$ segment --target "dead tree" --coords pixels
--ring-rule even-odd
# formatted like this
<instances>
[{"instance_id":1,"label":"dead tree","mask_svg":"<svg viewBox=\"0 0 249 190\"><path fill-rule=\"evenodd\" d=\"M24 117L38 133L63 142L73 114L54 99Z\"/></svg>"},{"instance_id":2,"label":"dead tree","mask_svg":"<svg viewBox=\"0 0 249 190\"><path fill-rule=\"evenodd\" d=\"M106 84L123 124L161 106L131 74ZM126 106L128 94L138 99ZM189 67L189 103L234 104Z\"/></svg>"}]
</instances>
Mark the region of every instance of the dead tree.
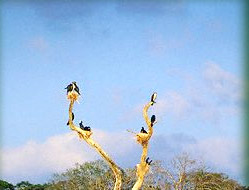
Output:
<instances>
[{"instance_id":1,"label":"dead tree","mask_svg":"<svg viewBox=\"0 0 249 190\"><path fill-rule=\"evenodd\" d=\"M69 86L74 84L72 83L67 87L68 91L67 93L67 97L70 102L69 107L69 118L68 123L71 129L72 130L77 132L79 136L79 138L83 140L98 152L102 157L108 164L112 170L115 176L115 181L114 190L121 190L122 179L121 172L118 166L117 165L110 157L101 147L101 146L94 141L91 137L91 135L94 133L90 130L83 130L79 127L74 124L73 121L74 114L72 113L74 103L78 100L80 93L79 94L79 89L74 89L74 87L72 85L71 87Z\"/></svg>"},{"instance_id":2,"label":"dead tree","mask_svg":"<svg viewBox=\"0 0 249 190\"><path fill-rule=\"evenodd\" d=\"M142 129L141 132L136 135L136 139L138 143L142 145L142 153L141 157L140 162L141 163L137 164L137 171L136 176L137 174L137 180L132 189L133 190L137 190L141 188L145 176L149 170L149 167L152 161L149 161L149 160L148 156L147 158L149 141L153 133L153 127L156 122L155 119L155 115L151 116L151 121L148 116L148 110L155 102L155 100L157 95L155 92L151 97L151 101L145 105L144 109L143 110L143 116L147 125L148 129L148 132Z\"/></svg>"}]
</instances>

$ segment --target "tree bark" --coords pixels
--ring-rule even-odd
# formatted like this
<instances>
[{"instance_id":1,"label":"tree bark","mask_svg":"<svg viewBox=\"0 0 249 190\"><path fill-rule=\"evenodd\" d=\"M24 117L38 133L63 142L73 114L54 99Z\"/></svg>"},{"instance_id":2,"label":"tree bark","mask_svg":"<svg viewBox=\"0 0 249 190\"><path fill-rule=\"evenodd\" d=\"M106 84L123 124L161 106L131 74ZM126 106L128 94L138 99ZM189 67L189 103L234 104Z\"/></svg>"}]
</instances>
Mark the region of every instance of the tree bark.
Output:
<instances>
[{"instance_id":1,"label":"tree bark","mask_svg":"<svg viewBox=\"0 0 249 190\"><path fill-rule=\"evenodd\" d=\"M115 176L115 181L114 190L121 190L122 181L122 177L121 172L119 168L106 152L102 149L100 145L96 143L93 139L91 139L92 132L82 130L82 129L74 125L73 121L72 120L72 114L73 106L75 101L74 99L70 99L69 112L69 125L71 129L72 130L77 132L80 138L84 140L88 144L97 151L108 164L112 170Z\"/></svg>"}]
</instances>

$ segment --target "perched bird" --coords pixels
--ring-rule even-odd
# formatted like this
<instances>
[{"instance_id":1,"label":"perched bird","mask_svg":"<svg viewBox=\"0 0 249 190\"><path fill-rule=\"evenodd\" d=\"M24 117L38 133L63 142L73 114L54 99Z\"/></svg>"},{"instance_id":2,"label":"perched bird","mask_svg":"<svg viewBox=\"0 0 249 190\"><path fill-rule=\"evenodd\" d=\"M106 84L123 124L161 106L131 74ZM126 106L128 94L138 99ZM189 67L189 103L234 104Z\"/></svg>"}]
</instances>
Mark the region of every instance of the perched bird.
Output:
<instances>
[{"instance_id":1,"label":"perched bird","mask_svg":"<svg viewBox=\"0 0 249 190\"><path fill-rule=\"evenodd\" d=\"M79 124L80 128L83 130L87 131L91 131L91 128L88 126L84 127L82 120Z\"/></svg>"},{"instance_id":2,"label":"perched bird","mask_svg":"<svg viewBox=\"0 0 249 190\"><path fill-rule=\"evenodd\" d=\"M80 95L79 88L76 83L75 81L73 83L72 81L73 89L74 90L79 94L77 95Z\"/></svg>"},{"instance_id":3,"label":"perched bird","mask_svg":"<svg viewBox=\"0 0 249 190\"><path fill-rule=\"evenodd\" d=\"M148 163L149 159L149 157L146 158L146 163Z\"/></svg>"},{"instance_id":4,"label":"perched bird","mask_svg":"<svg viewBox=\"0 0 249 190\"><path fill-rule=\"evenodd\" d=\"M73 84L69 84L65 89L67 89L67 94L73 90Z\"/></svg>"},{"instance_id":5,"label":"perched bird","mask_svg":"<svg viewBox=\"0 0 249 190\"><path fill-rule=\"evenodd\" d=\"M83 130L87 131L91 131L91 128L88 126L87 126L83 128L85 129Z\"/></svg>"},{"instance_id":6,"label":"perched bird","mask_svg":"<svg viewBox=\"0 0 249 190\"><path fill-rule=\"evenodd\" d=\"M74 119L74 113L72 111L72 122ZM69 125L69 121L68 119L67 125Z\"/></svg>"},{"instance_id":7,"label":"perched bird","mask_svg":"<svg viewBox=\"0 0 249 190\"><path fill-rule=\"evenodd\" d=\"M142 127L140 132L142 133L146 133L147 135L147 131L143 128L145 127Z\"/></svg>"},{"instance_id":8,"label":"perched bird","mask_svg":"<svg viewBox=\"0 0 249 190\"><path fill-rule=\"evenodd\" d=\"M155 100L157 96L157 94L158 93L154 92L151 97L152 106L155 102L156 104Z\"/></svg>"},{"instance_id":9,"label":"perched bird","mask_svg":"<svg viewBox=\"0 0 249 190\"><path fill-rule=\"evenodd\" d=\"M154 115L152 115L151 118L151 123L152 127L153 125L156 120L156 116Z\"/></svg>"},{"instance_id":10,"label":"perched bird","mask_svg":"<svg viewBox=\"0 0 249 190\"><path fill-rule=\"evenodd\" d=\"M149 166L152 162L152 161L153 160L149 161L149 156L146 160L146 162Z\"/></svg>"},{"instance_id":11,"label":"perched bird","mask_svg":"<svg viewBox=\"0 0 249 190\"><path fill-rule=\"evenodd\" d=\"M82 120L79 124L80 127L83 131L85 127L84 126Z\"/></svg>"},{"instance_id":12,"label":"perched bird","mask_svg":"<svg viewBox=\"0 0 249 190\"><path fill-rule=\"evenodd\" d=\"M73 82L66 87L65 89L67 89L67 95L70 91L71 92L75 91L78 95L80 95L79 88L76 83L75 81Z\"/></svg>"}]
</instances>

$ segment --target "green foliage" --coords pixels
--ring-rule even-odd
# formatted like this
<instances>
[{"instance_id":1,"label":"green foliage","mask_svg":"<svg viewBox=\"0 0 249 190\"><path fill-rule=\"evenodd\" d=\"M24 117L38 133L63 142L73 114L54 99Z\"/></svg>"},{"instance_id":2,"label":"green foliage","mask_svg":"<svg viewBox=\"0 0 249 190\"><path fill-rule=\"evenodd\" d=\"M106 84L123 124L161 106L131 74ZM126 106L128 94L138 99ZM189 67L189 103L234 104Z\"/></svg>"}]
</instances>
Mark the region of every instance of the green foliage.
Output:
<instances>
[{"instance_id":1,"label":"green foliage","mask_svg":"<svg viewBox=\"0 0 249 190\"><path fill-rule=\"evenodd\" d=\"M70 169L65 172L61 174L55 174L52 183L51 188L57 190L63 189L72 190L77 190L77 189L81 190L86 190L90 189L92 190L107 189L111 189L112 186L113 188L114 182L114 177L112 172L106 164L105 165L103 161L97 161L93 162L89 162L85 163L82 165L76 164L76 168Z\"/></svg>"},{"instance_id":2,"label":"green foliage","mask_svg":"<svg viewBox=\"0 0 249 190\"><path fill-rule=\"evenodd\" d=\"M197 161L189 159L189 157L185 155L181 155L172 160L170 168L165 168L160 161L154 161L150 168L150 172L146 176L141 190L249 190L249 188L240 186L236 181L228 178L228 176L222 173L216 173L210 172L204 167L198 164ZM98 160L93 162L87 162L83 164L78 164L73 168L68 170L63 173L54 175L50 184L32 184L27 181L22 181L14 186L6 181L0 180L0 190L109 190L113 189L115 178L112 171L110 170L108 165L103 161ZM136 181L136 168L129 168L124 170L121 169L123 178L122 179L122 190L131 190Z\"/></svg>"},{"instance_id":3,"label":"green foliage","mask_svg":"<svg viewBox=\"0 0 249 190\"><path fill-rule=\"evenodd\" d=\"M195 160L191 160L187 155L181 155L172 160L172 165L170 169L163 167L160 161L155 161L151 166L150 170L145 179L142 188L144 190L224 190L246 190L235 181L229 178L225 174L208 172L204 167L199 165ZM64 173L55 175L50 188L52 190L99 190L97 189L106 190L112 189L114 184L114 177L111 170L109 168L103 161L96 161L94 162L89 162L82 165L77 164L75 168L68 170ZM130 168L122 170L123 176L122 190L131 190L136 180L136 168Z\"/></svg>"},{"instance_id":4,"label":"green foliage","mask_svg":"<svg viewBox=\"0 0 249 190\"><path fill-rule=\"evenodd\" d=\"M15 189L16 190L44 190L50 186L47 184L32 184L27 181L21 181L21 182L16 184Z\"/></svg>"},{"instance_id":5,"label":"green foliage","mask_svg":"<svg viewBox=\"0 0 249 190\"><path fill-rule=\"evenodd\" d=\"M203 170L199 170L188 175L188 179L187 185L188 183L188 188L186 188L186 190L188 189L199 190L206 189L219 190L223 189L230 190L241 190L242 188L237 182L231 179L229 179L227 175L220 173L216 173L208 172Z\"/></svg>"},{"instance_id":6,"label":"green foliage","mask_svg":"<svg viewBox=\"0 0 249 190\"><path fill-rule=\"evenodd\" d=\"M0 180L0 190L14 190L14 185L12 185L12 184L7 182L3 180Z\"/></svg>"}]
</instances>

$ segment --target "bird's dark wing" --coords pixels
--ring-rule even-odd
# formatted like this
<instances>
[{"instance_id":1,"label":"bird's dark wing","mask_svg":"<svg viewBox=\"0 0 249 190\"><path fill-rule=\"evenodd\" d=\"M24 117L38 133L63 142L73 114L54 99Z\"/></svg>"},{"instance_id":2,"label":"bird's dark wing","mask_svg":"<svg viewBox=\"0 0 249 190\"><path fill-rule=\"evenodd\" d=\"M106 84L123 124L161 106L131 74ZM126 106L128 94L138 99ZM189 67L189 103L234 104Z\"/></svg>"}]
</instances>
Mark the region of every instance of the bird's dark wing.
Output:
<instances>
[{"instance_id":1,"label":"bird's dark wing","mask_svg":"<svg viewBox=\"0 0 249 190\"><path fill-rule=\"evenodd\" d=\"M88 126L87 125L84 129L84 130L89 131L91 131L91 128Z\"/></svg>"},{"instance_id":2,"label":"bird's dark wing","mask_svg":"<svg viewBox=\"0 0 249 190\"><path fill-rule=\"evenodd\" d=\"M64 89L68 89L71 84L67 85L68 86Z\"/></svg>"},{"instance_id":3,"label":"bird's dark wing","mask_svg":"<svg viewBox=\"0 0 249 190\"><path fill-rule=\"evenodd\" d=\"M156 119L155 115L152 115L151 119L151 123L154 123Z\"/></svg>"},{"instance_id":4,"label":"bird's dark wing","mask_svg":"<svg viewBox=\"0 0 249 190\"><path fill-rule=\"evenodd\" d=\"M144 128L143 126L140 132L142 133L146 133L147 135L147 132Z\"/></svg>"},{"instance_id":5,"label":"bird's dark wing","mask_svg":"<svg viewBox=\"0 0 249 190\"><path fill-rule=\"evenodd\" d=\"M147 157L146 162L147 164L149 160L149 157Z\"/></svg>"},{"instance_id":6,"label":"bird's dark wing","mask_svg":"<svg viewBox=\"0 0 249 190\"><path fill-rule=\"evenodd\" d=\"M70 84L64 89L67 89L67 93L72 91L73 90L73 86L74 85Z\"/></svg>"},{"instance_id":7,"label":"bird's dark wing","mask_svg":"<svg viewBox=\"0 0 249 190\"><path fill-rule=\"evenodd\" d=\"M153 102L153 99L154 93L151 97L151 102Z\"/></svg>"},{"instance_id":8,"label":"bird's dark wing","mask_svg":"<svg viewBox=\"0 0 249 190\"><path fill-rule=\"evenodd\" d=\"M82 120L79 124L81 129L85 130L84 129L84 126L82 122Z\"/></svg>"},{"instance_id":9,"label":"bird's dark wing","mask_svg":"<svg viewBox=\"0 0 249 190\"><path fill-rule=\"evenodd\" d=\"M72 120L74 120L74 113L72 111Z\"/></svg>"},{"instance_id":10,"label":"bird's dark wing","mask_svg":"<svg viewBox=\"0 0 249 190\"><path fill-rule=\"evenodd\" d=\"M80 96L79 88L75 83L75 90Z\"/></svg>"},{"instance_id":11,"label":"bird's dark wing","mask_svg":"<svg viewBox=\"0 0 249 190\"><path fill-rule=\"evenodd\" d=\"M151 102L155 103L155 100L157 96L157 94L158 93L154 92L151 97Z\"/></svg>"},{"instance_id":12,"label":"bird's dark wing","mask_svg":"<svg viewBox=\"0 0 249 190\"><path fill-rule=\"evenodd\" d=\"M144 130L143 126L140 131L142 134Z\"/></svg>"}]
</instances>

